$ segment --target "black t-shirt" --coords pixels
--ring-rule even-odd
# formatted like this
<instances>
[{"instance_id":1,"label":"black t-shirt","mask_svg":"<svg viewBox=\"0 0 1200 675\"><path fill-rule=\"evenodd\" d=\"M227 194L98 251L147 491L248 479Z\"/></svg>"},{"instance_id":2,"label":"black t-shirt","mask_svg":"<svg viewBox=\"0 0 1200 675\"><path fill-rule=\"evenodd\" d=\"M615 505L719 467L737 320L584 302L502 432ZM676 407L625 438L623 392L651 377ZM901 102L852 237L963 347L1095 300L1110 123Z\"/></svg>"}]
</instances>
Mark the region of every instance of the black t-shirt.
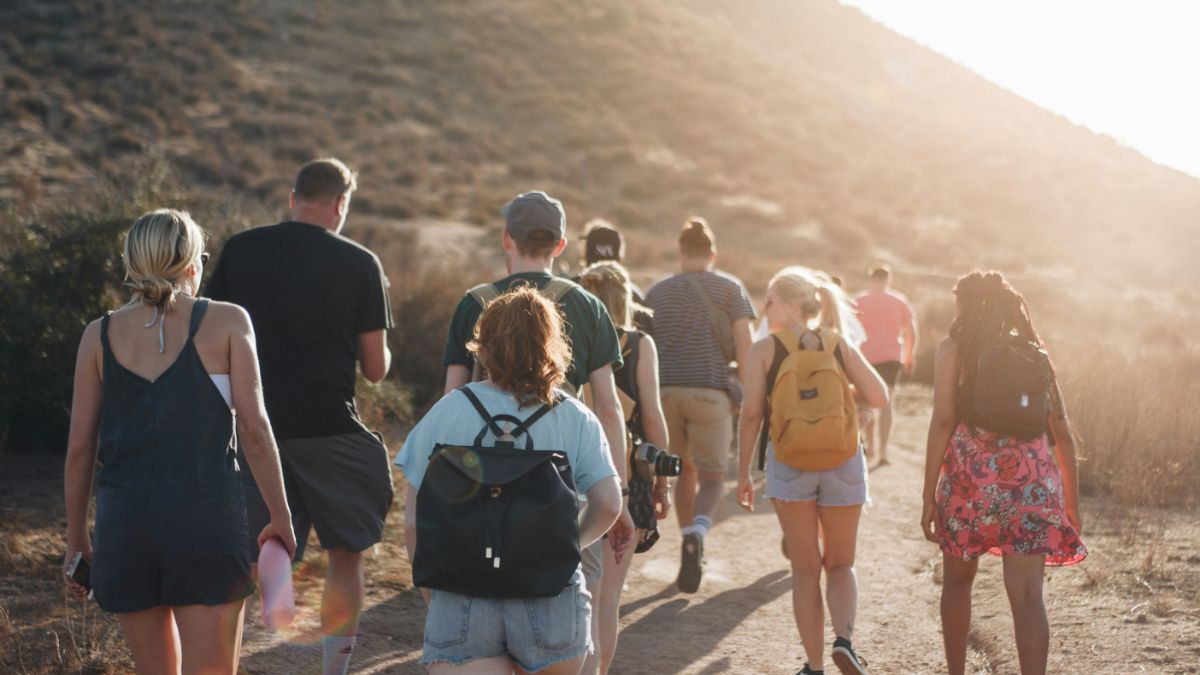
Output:
<instances>
[{"instance_id":1,"label":"black t-shirt","mask_svg":"<svg viewBox=\"0 0 1200 675\"><path fill-rule=\"evenodd\" d=\"M267 411L277 438L312 438L349 433L362 428L354 401L358 334L393 327L385 277L378 259L369 249L321 227L297 221L251 229L229 239L204 291L209 298L238 303L249 312L255 331Z\"/></svg>"}]
</instances>

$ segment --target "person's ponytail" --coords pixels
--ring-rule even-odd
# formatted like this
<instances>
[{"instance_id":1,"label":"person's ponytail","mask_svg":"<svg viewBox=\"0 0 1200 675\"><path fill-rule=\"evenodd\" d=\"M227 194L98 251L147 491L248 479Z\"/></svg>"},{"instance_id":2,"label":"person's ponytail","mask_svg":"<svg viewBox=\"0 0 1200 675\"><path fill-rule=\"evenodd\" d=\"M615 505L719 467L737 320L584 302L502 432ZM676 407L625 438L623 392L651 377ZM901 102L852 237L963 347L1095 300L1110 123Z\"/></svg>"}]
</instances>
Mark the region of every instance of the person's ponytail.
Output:
<instances>
[{"instance_id":1,"label":"person's ponytail","mask_svg":"<svg viewBox=\"0 0 1200 675\"><path fill-rule=\"evenodd\" d=\"M826 285L817 285L815 290L820 306L820 327L824 329L834 331L842 335L846 334L842 319L842 314L838 297L833 289Z\"/></svg>"}]
</instances>

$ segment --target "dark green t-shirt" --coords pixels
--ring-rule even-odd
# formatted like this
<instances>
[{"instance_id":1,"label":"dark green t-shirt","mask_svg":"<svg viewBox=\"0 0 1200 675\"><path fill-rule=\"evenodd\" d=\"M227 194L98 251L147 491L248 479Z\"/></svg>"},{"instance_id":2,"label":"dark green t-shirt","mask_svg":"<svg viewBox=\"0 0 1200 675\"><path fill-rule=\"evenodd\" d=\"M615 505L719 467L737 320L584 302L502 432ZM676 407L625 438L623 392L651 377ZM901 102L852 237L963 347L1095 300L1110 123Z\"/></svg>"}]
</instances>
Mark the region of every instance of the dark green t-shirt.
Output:
<instances>
[{"instance_id":1,"label":"dark green t-shirt","mask_svg":"<svg viewBox=\"0 0 1200 675\"><path fill-rule=\"evenodd\" d=\"M582 288L574 288L561 297L558 303L564 314L567 337L572 349L572 362L567 374L567 380L573 388L578 389L588 382L589 373L611 363L615 371L622 363L618 337L609 313L600 300ZM459 303L452 319L443 360L444 366L461 365L469 369L474 368L474 358L465 346L474 335L475 326L482 312L479 302L468 292ZM541 290L554 276L546 273L515 273L492 284L502 294L518 283L532 284Z\"/></svg>"}]
</instances>

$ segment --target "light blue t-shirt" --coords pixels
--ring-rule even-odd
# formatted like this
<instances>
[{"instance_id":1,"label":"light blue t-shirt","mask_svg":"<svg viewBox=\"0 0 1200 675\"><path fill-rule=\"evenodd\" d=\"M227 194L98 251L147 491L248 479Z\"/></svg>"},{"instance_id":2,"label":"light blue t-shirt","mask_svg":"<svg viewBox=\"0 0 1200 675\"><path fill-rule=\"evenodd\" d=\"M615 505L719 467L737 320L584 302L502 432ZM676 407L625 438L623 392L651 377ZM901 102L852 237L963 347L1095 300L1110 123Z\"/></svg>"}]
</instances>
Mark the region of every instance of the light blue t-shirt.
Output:
<instances>
[{"instance_id":1,"label":"light blue t-shirt","mask_svg":"<svg viewBox=\"0 0 1200 675\"><path fill-rule=\"evenodd\" d=\"M564 451L572 470L577 491L581 497L601 479L617 475L602 427L596 416L578 400L568 396L529 429L535 450ZM411 485L419 489L429 463L429 457L436 444L471 446L485 422L465 395L456 391L440 399L410 432L395 461ZM521 409L512 395L487 384L478 382L468 384L490 415L510 415L522 420L532 415L540 406L536 405ZM496 441L490 431L482 442L488 446ZM516 448L524 448L526 440L524 435L516 439ZM500 422L501 427L507 431L513 427L512 423Z\"/></svg>"}]
</instances>

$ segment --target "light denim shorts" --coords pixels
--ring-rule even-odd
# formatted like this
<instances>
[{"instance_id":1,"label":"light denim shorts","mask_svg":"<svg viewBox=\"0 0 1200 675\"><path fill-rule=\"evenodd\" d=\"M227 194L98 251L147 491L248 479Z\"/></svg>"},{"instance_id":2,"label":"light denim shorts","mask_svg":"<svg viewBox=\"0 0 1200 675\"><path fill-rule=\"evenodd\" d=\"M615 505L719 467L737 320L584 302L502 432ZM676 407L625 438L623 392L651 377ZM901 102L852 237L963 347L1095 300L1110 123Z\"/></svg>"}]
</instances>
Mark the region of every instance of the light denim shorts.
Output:
<instances>
[{"instance_id":1,"label":"light denim shorts","mask_svg":"<svg viewBox=\"0 0 1200 675\"><path fill-rule=\"evenodd\" d=\"M591 632L591 598L584 584L582 572L578 569L570 584L557 596L544 598L512 599L474 598L445 591L433 590L425 626L422 664L447 663L458 665L482 658L507 656L524 670L534 672L558 662L572 659L589 652L592 647Z\"/></svg>"},{"instance_id":2,"label":"light denim shorts","mask_svg":"<svg viewBox=\"0 0 1200 675\"><path fill-rule=\"evenodd\" d=\"M768 450L766 469L765 497L785 501L806 501L815 500L819 506L849 506L865 504L869 498L866 460L861 446L856 454L840 466L824 471L802 471L776 460L773 450Z\"/></svg>"}]
</instances>

